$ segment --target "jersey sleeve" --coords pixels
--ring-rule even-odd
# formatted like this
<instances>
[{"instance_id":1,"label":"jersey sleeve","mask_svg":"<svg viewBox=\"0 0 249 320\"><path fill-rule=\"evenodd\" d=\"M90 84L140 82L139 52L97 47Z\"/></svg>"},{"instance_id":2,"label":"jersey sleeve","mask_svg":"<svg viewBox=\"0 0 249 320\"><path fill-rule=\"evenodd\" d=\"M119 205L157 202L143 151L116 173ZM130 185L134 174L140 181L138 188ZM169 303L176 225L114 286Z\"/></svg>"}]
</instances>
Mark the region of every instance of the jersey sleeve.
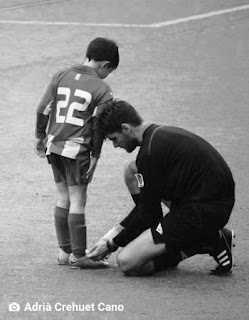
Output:
<instances>
[{"instance_id":1,"label":"jersey sleeve","mask_svg":"<svg viewBox=\"0 0 249 320\"><path fill-rule=\"evenodd\" d=\"M37 107L37 113L40 113L45 115L49 115L52 105L53 102L55 97L57 84L58 74L58 73L53 76L46 89Z\"/></svg>"},{"instance_id":2,"label":"jersey sleeve","mask_svg":"<svg viewBox=\"0 0 249 320\"><path fill-rule=\"evenodd\" d=\"M42 98L41 99L37 107L36 126L35 134L37 139L44 139L46 136L46 130L49 119L49 115L53 104L56 91L56 82L59 74L55 74L52 78L47 87Z\"/></svg>"},{"instance_id":3,"label":"jersey sleeve","mask_svg":"<svg viewBox=\"0 0 249 320\"><path fill-rule=\"evenodd\" d=\"M146 203L139 205L135 213L133 212L132 216L129 214L121 223L121 225L125 224L125 229L120 232L113 240L115 244L122 247L126 246L130 242L140 235L144 231L149 228L153 227L162 216L162 210L160 202L156 202L158 203L150 204L150 208L145 209Z\"/></svg>"},{"instance_id":4,"label":"jersey sleeve","mask_svg":"<svg viewBox=\"0 0 249 320\"><path fill-rule=\"evenodd\" d=\"M137 204L131 211L120 223L120 225L124 227L125 228L129 227L128 226L135 216L138 209L138 208Z\"/></svg>"}]
</instances>

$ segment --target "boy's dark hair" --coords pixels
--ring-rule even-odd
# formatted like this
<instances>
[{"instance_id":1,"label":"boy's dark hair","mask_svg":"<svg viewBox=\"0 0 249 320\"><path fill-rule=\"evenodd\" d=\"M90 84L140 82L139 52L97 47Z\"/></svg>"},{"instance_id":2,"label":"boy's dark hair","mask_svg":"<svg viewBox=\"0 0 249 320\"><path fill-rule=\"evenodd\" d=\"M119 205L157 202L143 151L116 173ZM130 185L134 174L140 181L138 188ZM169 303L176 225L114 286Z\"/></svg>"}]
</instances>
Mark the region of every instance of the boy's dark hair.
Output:
<instances>
[{"instance_id":1,"label":"boy's dark hair","mask_svg":"<svg viewBox=\"0 0 249 320\"><path fill-rule=\"evenodd\" d=\"M92 59L96 61L105 61L105 60L110 62L110 67L114 68L115 70L118 66L119 62L119 52L118 47L115 41L105 38L101 38L99 37L93 40L92 40L88 46L86 54L86 58L88 58L90 62Z\"/></svg>"},{"instance_id":2,"label":"boy's dark hair","mask_svg":"<svg viewBox=\"0 0 249 320\"><path fill-rule=\"evenodd\" d=\"M98 126L104 137L105 137L109 134L116 132L121 132L122 130L121 125L124 123L130 124L136 127L142 124L143 120L134 107L127 102L123 101L114 100L114 101L107 103L100 114L98 118Z\"/></svg>"}]
</instances>

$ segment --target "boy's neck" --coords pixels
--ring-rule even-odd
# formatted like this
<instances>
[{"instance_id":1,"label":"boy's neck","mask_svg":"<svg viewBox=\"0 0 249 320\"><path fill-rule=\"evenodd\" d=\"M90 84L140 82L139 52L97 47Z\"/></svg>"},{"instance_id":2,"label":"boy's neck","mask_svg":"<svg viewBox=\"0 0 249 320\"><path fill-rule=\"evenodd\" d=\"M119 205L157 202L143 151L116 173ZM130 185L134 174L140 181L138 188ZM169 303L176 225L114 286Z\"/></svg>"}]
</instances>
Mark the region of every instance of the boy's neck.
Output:
<instances>
[{"instance_id":1,"label":"boy's neck","mask_svg":"<svg viewBox=\"0 0 249 320\"><path fill-rule=\"evenodd\" d=\"M93 60L89 61L90 60L86 59L83 64L84 65L92 68L95 69L98 67L99 63Z\"/></svg>"},{"instance_id":2,"label":"boy's neck","mask_svg":"<svg viewBox=\"0 0 249 320\"><path fill-rule=\"evenodd\" d=\"M83 64L85 66L91 67L92 68L96 71L99 76L100 77L101 77L101 73L102 65L103 62L96 61L92 59L92 60L89 61L87 58Z\"/></svg>"}]
</instances>

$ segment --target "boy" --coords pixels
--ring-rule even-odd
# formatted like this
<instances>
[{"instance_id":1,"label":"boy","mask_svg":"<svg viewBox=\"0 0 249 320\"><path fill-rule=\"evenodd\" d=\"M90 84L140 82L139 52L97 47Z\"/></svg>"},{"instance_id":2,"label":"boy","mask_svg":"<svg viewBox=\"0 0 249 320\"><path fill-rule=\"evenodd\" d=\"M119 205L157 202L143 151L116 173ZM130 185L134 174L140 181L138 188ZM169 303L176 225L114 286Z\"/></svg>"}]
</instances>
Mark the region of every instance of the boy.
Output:
<instances>
[{"instance_id":1,"label":"boy","mask_svg":"<svg viewBox=\"0 0 249 320\"><path fill-rule=\"evenodd\" d=\"M88 45L85 62L60 71L55 74L37 108L36 134L35 151L41 157L47 157L52 168L57 192L57 197L54 215L55 226L59 247L58 264L63 265L70 264L72 268L97 268L106 267L107 263L103 261L91 261L85 256L86 240L85 209L87 194L87 187L92 178L101 150L103 139L96 125L96 118L103 104L114 99L110 86L103 81L110 73L118 67L119 61L119 52L117 44L113 41L105 38L96 38Z\"/></svg>"}]
</instances>

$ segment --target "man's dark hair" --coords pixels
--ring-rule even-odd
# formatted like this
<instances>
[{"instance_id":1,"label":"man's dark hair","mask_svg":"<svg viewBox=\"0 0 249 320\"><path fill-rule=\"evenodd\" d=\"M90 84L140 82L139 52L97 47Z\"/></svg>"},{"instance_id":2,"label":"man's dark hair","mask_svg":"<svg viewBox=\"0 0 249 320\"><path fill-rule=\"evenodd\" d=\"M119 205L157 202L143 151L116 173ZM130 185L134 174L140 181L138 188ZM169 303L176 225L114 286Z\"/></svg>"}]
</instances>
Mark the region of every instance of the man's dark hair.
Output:
<instances>
[{"instance_id":1,"label":"man's dark hair","mask_svg":"<svg viewBox=\"0 0 249 320\"><path fill-rule=\"evenodd\" d=\"M105 60L110 62L110 67L115 69L118 67L119 61L119 52L118 47L115 41L105 38L100 38L100 37L91 41L87 48L86 57L91 61L92 59L96 61L105 61Z\"/></svg>"},{"instance_id":2,"label":"man's dark hair","mask_svg":"<svg viewBox=\"0 0 249 320\"><path fill-rule=\"evenodd\" d=\"M123 101L114 100L114 101L107 103L100 114L98 118L98 125L99 129L105 137L109 134L116 132L122 132L121 124L126 123L132 125L136 127L142 124L143 120L134 107L127 102Z\"/></svg>"}]
</instances>

